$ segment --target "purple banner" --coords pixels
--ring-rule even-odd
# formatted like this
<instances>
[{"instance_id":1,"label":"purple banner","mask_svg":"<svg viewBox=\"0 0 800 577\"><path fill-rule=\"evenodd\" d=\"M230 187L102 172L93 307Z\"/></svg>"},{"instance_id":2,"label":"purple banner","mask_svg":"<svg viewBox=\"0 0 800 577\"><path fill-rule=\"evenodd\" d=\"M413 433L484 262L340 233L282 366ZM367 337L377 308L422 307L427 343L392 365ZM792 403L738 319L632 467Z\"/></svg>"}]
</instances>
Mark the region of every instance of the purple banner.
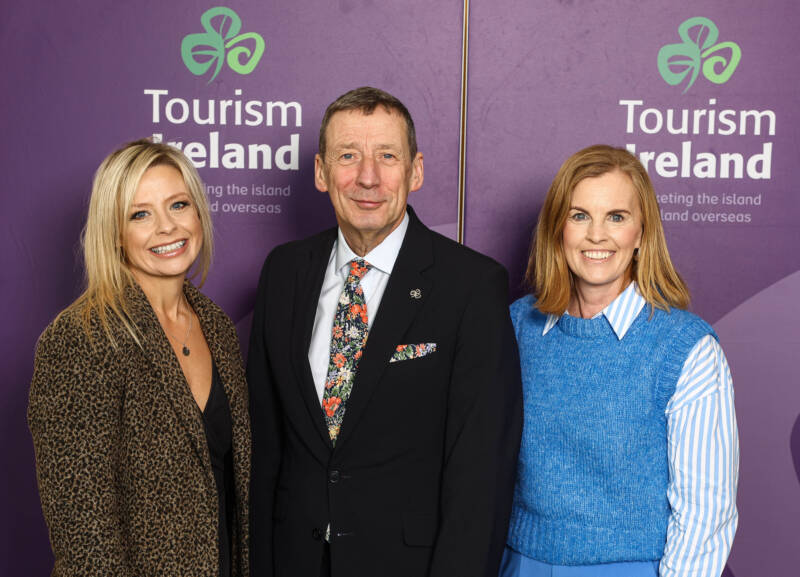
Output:
<instances>
[{"instance_id":1,"label":"purple banner","mask_svg":"<svg viewBox=\"0 0 800 577\"><path fill-rule=\"evenodd\" d=\"M356 0L264 4L250 0L233 2L222 9L196 2L81 3L19 3L5 9L0 40L6 59L0 118L7 138L3 154L2 297L7 313L1 329L5 362L0 387L0 425L5 441L2 453L2 560L9 567L0 574L48 575L53 564L36 488L33 453L25 416L36 339L51 319L80 293L81 281L79 242L94 170L108 153L129 140L151 135L180 146L199 167L213 212L216 254L204 291L226 310L246 338L260 266L270 248L282 242L309 235L336 223L327 196L313 188L313 169L319 126L326 105L339 95L359 85L377 85L402 99L414 115L427 166L425 189L411 196L411 202L428 225L453 234L457 217L459 108L462 6L460 2L373 3Z\"/></svg>"},{"instance_id":2,"label":"purple banner","mask_svg":"<svg viewBox=\"0 0 800 577\"><path fill-rule=\"evenodd\" d=\"M473 2L470 31L466 243L506 263L519 295L532 231L549 185L563 160L581 148L598 142L627 147L644 161L658 194L670 252L693 296L692 309L714 325L732 368L740 433L741 463L739 499L740 523L728 567L738 577L796 575L800 569L800 424L800 390L793 361L799 342L797 296L800 292L800 255L792 248L800 243L800 202L791 173L796 165L800 123L796 103L800 58L792 46L792 25L800 12L791 2L678 2L668 3L623 1L530 3L518 0L504 0L498 3Z\"/></svg>"}]
</instances>

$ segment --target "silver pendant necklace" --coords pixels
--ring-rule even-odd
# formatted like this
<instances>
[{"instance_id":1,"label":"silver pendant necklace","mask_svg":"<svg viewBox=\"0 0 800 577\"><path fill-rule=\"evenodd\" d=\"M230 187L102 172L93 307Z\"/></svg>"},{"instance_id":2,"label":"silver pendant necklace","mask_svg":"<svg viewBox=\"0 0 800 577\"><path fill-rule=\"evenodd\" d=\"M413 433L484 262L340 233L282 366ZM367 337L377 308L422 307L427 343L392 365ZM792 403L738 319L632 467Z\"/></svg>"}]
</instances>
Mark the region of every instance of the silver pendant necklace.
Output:
<instances>
[{"instance_id":1,"label":"silver pendant necklace","mask_svg":"<svg viewBox=\"0 0 800 577\"><path fill-rule=\"evenodd\" d=\"M186 334L181 344L182 348L181 350L183 355L188 357L191 352L187 344L188 340L192 327L193 317L191 311L187 313L189 317L189 324L187 329ZM179 341L175 336L170 333L168 333L174 340Z\"/></svg>"}]
</instances>

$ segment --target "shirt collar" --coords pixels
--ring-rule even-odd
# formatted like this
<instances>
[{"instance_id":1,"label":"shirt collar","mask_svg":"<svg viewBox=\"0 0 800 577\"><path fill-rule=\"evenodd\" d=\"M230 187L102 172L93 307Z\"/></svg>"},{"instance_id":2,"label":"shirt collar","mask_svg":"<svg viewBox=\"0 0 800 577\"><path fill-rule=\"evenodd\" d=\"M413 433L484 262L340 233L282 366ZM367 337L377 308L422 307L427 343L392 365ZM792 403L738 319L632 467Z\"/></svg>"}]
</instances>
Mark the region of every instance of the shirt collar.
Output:
<instances>
[{"instance_id":1,"label":"shirt collar","mask_svg":"<svg viewBox=\"0 0 800 577\"><path fill-rule=\"evenodd\" d=\"M341 272L351 260L361 258L371 265L385 274L390 275L402 245L409 223L409 217L407 211L402 221L383 241L366 255L362 257L353 252L347 243L339 227L335 253L335 264L337 272Z\"/></svg>"},{"instance_id":2,"label":"shirt collar","mask_svg":"<svg viewBox=\"0 0 800 577\"><path fill-rule=\"evenodd\" d=\"M593 318L597 318L601 315L605 316L619 340L623 338L646 303L645 299L640 295L636 282L631 282L625 290L605 308ZM548 314L542 334L546 334L557 324L561 317L567 314L566 312L561 315Z\"/></svg>"}]
</instances>

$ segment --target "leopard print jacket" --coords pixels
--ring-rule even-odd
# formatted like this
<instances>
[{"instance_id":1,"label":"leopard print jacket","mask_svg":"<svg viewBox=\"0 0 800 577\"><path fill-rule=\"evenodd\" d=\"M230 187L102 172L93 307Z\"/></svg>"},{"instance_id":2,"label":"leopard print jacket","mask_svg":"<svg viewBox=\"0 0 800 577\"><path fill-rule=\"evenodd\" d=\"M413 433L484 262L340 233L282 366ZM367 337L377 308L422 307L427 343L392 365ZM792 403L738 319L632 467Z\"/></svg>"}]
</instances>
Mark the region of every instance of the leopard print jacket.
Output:
<instances>
[{"instance_id":1,"label":"leopard print jacket","mask_svg":"<svg viewBox=\"0 0 800 577\"><path fill-rule=\"evenodd\" d=\"M112 327L119 348L113 348L95 318L89 336L79 322L79 312L70 309L45 329L38 342L27 417L34 442L40 498L55 558L53 577L163 577L168 576L217 577L219 571L218 548L218 500L201 414L167 338L145 296L137 286L127 290L133 318L141 332L140 348L118 321ZM246 384L237 335L230 320L221 309L187 282L183 291L197 315L228 396L233 423L233 457L236 500L232 548L234 576L248 576L248 517L251 444Z\"/></svg>"}]
</instances>

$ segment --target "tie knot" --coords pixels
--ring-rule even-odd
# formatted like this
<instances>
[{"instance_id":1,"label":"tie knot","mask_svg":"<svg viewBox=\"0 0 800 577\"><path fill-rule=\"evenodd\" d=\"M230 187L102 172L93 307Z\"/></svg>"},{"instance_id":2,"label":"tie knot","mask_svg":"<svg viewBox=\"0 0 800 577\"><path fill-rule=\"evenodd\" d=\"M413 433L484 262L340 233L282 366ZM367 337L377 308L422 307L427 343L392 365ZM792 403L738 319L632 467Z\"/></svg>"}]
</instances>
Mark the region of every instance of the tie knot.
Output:
<instances>
[{"instance_id":1,"label":"tie knot","mask_svg":"<svg viewBox=\"0 0 800 577\"><path fill-rule=\"evenodd\" d=\"M359 281L373 266L362 259L352 259L350 263L349 277L355 281Z\"/></svg>"}]
</instances>

